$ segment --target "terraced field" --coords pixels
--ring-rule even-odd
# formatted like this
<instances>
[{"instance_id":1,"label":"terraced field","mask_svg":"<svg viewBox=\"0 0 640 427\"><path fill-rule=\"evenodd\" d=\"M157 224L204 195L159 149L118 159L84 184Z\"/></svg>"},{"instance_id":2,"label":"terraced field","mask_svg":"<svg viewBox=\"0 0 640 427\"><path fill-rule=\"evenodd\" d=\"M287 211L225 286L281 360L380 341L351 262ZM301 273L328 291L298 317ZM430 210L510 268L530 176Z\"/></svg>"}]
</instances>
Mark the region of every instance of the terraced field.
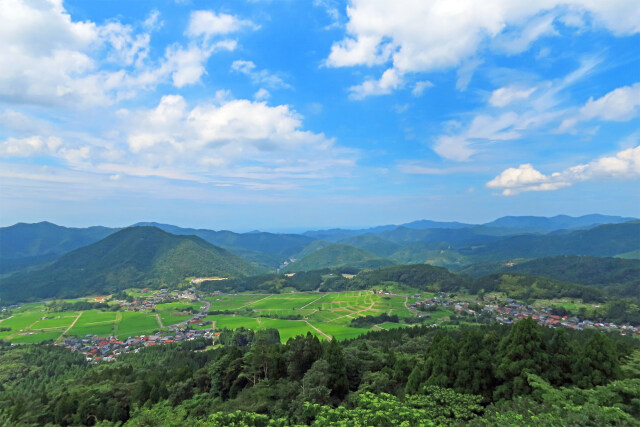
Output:
<instances>
[{"instance_id":1,"label":"terraced field","mask_svg":"<svg viewBox=\"0 0 640 427\"><path fill-rule=\"evenodd\" d=\"M322 339L350 339L368 331L412 326L416 313L406 307L414 300L403 295L388 295L376 294L370 291L327 293L255 294L220 295L205 298L210 304L209 311L225 312L225 314L208 315L205 319L212 323L193 328L235 329L243 327L255 330L277 328L283 341L298 335L310 333ZM171 325L187 320L192 316L191 312L199 312L203 307L203 302L187 302L158 303L154 312L131 312L91 310L55 313L48 312L44 304L28 304L15 311L11 317L0 321L0 328L11 328L0 333L0 339L16 343L29 343L47 340L61 340L65 335L83 337L88 334L121 338L157 332ZM350 327L351 320L364 316L377 316L382 314L397 315L401 323L383 323L367 328ZM452 312L442 309L431 314L432 321L438 323L448 319Z\"/></svg>"}]
</instances>

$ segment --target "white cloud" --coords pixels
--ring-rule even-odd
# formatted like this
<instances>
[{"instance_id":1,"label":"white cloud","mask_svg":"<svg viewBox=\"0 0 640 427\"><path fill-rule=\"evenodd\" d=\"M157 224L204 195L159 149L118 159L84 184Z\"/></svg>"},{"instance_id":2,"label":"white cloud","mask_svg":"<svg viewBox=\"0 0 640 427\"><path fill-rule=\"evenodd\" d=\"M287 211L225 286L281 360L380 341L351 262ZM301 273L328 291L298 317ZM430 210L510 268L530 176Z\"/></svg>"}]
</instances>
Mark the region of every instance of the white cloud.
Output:
<instances>
[{"instance_id":1,"label":"white cloud","mask_svg":"<svg viewBox=\"0 0 640 427\"><path fill-rule=\"evenodd\" d=\"M258 101L266 100L270 98L271 94L266 89L262 88L260 88L254 95L254 99Z\"/></svg>"},{"instance_id":2,"label":"white cloud","mask_svg":"<svg viewBox=\"0 0 640 427\"><path fill-rule=\"evenodd\" d=\"M487 45L507 53L516 53L527 49L543 35L555 35L554 20L568 14L588 14L595 26L603 27L617 35L635 34L640 31L640 3L634 0L624 0L607 2L594 0L546 0L536 1L514 0L493 0L481 2L474 0L436 0L432 1L416 0L352 0L347 8L348 21L346 25L347 34L344 39L333 44L325 65L336 67L363 65L370 66L391 63L390 69L397 77L414 72L425 72L457 67L474 57L481 47ZM398 87L388 86L384 89L373 80L369 80L355 91L361 96L385 94ZM460 86L463 90L465 86L463 78Z\"/></svg>"},{"instance_id":3,"label":"white cloud","mask_svg":"<svg viewBox=\"0 0 640 427\"><path fill-rule=\"evenodd\" d=\"M0 5L0 101L25 104L78 106L106 105L135 96L139 90L154 88L158 83L173 82L176 87L197 83L205 71L206 60L218 50L235 50L237 41L225 39L216 41L210 40L216 34L227 34L250 23L228 15L215 15L209 12L192 15L188 33L194 37L186 46L175 44L168 46L163 57L156 61L149 57L150 33L162 25L157 11L153 10L144 21L134 25L125 25L116 20L111 20L102 25L89 21L74 21L64 7L61 0L35 0L27 2L16 0L4 0ZM219 18L215 26L206 26L209 15Z\"/></svg>"},{"instance_id":4,"label":"white cloud","mask_svg":"<svg viewBox=\"0 0 640 427\"><path fill-rule=\"evenodd\" d=\"M603 179L640 179L640 146L633 148L626 149L617 153L613 156L607 156L596 159L587 164L573 166L561 172L556 172L549 175L545 175L537 170L530 164L524 164L516 168L507 169L485 185L489 188L502 190L502 195L508 196L530 191L549 191L567 187L579 182Z\"/></svg>"},{"instance_id":5,"label":"white cloud","mask_svg":"<svg viewBox=\"0 0 640 427\"><path fill-rule=\"evenodd\" d=\"M584 106L580 108L578 112L563 120L558 129L559 132L575 132L575 127L578 122L594 119L598 119L604 121L628 121L637 115L640 104L640 82L635 84L618 88L608 93L597 99L591 97Z\"/></svg>"},{"instance_id":6,"label":"white cloud","mask_svg":"<svg viewBox=\"0 0 640 427\"><path fill-rule=\"evenodd\" d=\"M239 19L235 16L223 13L217 14L211 11L202 10L191 12L189 24L185 33L191 37L203 37L207 39L217 35L226 35L237 31L244 27L255 27L251 21Z\"/></svg>"},{"instance_id":7,"label":"white cloud","mask_svg":"<svg viewBox=\"0 0 640 427\"><path fill-rule=\"evenodd\" d=\"M456 89L460 91L464 92L468 86L478 66L482 64L482 61L478 59L473 59L467 61L458 68L457 73Z\"/></svg>"},{"instance_id":8,"label":"white cloud","mask_svg":"<svg viewBox=\"0 0 640 427\"><path fill-rule=\"evenodd\" d=\"M591 97L588 101L580 110L581 116L586 119L597 118L610 121L627 121L635 116L640 105L640 83L633 84L635 85L618 88L595 100Z\"/></svg>"},{"instance_id":9,"label":"white cloud","mask_svg":"<svg viewBox=\"0 0 640 427\"><path fill-rule=\"evenodd\" d=\"M31 136L33 137L21 138L15 138L11 137L0 143L0 155L4 157L28 157L38 155L46 155L55 153L62 144L62 139L55 137L42 138L41 136Z\"/></svg>"},{"instance_id":10,"label":"white cloud","mask_svg":"<svg viewBox=\"0 0 640 427\"><path fill-rule=\"evenodd\" d=\"M415 85L412 91L412 95L416 97L420 97L426 89L430 88L434 86L432 82L428 81L418 81Z\"/></svg>"},{"instance_id":11,"label":"white cloud","mask_svg":"<svg viewBox=\"0 0 640 427\"><path fill-rule=\"evenodd\" d=\"M403 76L393 69L388 69L383 74L379 80L371 79L372 80L367 80L360 85L354 86L350 88L350 98L352 99L359 100L371 95L379 95L388 94L399 87L403 85Z\"/></svg>"},{"instance_id":12,"label":"white cloud","mask_svg":"<svg viewBox=\"0 0 640 427\"><path fill-rule=\"evenodd\" d=\"M500 107L504 107L514 102L527 99L535 90L535 88L521 88L513 86L508 86L497 89L493 91L489 100L489 104L493 106Z\"/></svg>"},{"instance_id":13,"label":"white cloud","mask_svg":"<svg viewBox=\"0 0 640 427\"><path fill-rule=\"evenodd\" d=\"M285 83L282 79L266 70L256 70L256 66L252 61L240 60L235 60L231 66L231 70L237 72L241 73L249 77L254 84L261 84L273 89L284 88L292 88L289 84Z\"/></svg>"},{"instance_id":14,"label":"white cloud","mask_svg":"<svg viewBox=\"0 0 640 427\"><path fill-rule=\"evenodd\" d=\"M532 87L516 86L512 85L501 87L493 91L488 100L489 108L485 107L475 113L465 126L460 125L436 138L433 147L434 151L442 157L458 161L466 161L493 142L519 139L522 135L545 126L552 132L551 124L556 127L558 122L567 115L568 108L559 108L562 98L558 94L589 74L599 62L591 58L581 60L581 65L575 70L560 78L550 81L541 82Z\"/></svg>"},{"instance_id":15,"label":"white cloud","mask_svg":"<svg viewBox=\"0 0 640 427\"><path fill-rule=\"evenodd\" d=\"M181 170L205 180L215 176L233 176L254 179L278 178L283 176L305 178L345 173L345 167L354 166L354 153L334 146L334 141L320 134L303 130L301 117L286 105L268 106L265 102L229 99L224 94L220 94L213 102L202 103L191 108L180 95L164 96L157 107L149 110L121 111L119 116L124 120L127 134L126 140L136 169L150 174L156 170ZM131 173L123 169L115 169L112 165L107 168L111 173Z\"/></svg>"}]
</instances>

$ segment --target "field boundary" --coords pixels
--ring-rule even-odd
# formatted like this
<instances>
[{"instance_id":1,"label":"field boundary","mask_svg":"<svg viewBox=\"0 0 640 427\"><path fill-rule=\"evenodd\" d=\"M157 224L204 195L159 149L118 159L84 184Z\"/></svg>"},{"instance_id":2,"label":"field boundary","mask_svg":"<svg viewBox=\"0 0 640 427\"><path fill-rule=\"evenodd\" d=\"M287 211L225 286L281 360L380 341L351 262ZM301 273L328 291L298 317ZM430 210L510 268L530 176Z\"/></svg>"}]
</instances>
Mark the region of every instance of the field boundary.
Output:
<instances>
[{"instance_id":1,"label":"field boundary","mask_svg":"<svg viewBox=\"0 0 640 427\"><path fill-rule=\"evenodd\" d=\"M57 341L61 341L63 338L71 329L76 323L82 315L85 312L81 311L80 311L78 315L74 320L68 327L68 328L64 330L60 336L58 337Z\"/></svg>"}]
</instances>

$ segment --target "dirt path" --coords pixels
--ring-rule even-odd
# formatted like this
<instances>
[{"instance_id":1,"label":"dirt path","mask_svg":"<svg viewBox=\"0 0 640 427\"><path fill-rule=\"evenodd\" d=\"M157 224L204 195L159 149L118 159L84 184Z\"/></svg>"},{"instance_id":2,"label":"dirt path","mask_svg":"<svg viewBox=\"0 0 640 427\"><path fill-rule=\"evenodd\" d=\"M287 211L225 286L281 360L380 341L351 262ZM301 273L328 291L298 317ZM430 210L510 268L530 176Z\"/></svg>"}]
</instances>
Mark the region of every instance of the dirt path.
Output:
<instances>
[{"instance_id":1,"label":"dirt path","mask_svg":"<svg viewBox=\"0 0 640 427\"><path fill-rule=\"evenodd\" d=\"M369 307L368 307L364 309L347 314L327 321L327 323L332 322L336 320L340 319L344 317L349 317L353 318L352 316L359 313L367 311L372 310L375 304L376 303L372 302Z\"/></svg>"},{"instance_id":2,"label":"dirt path","mask_svg":"<svg viewBox=\"0 0 640 427\"><path fill-rule=\"evenodd\" d=\"M116 336L119 326L120 321L121 321L123 316L122 316L121 312L117 312L116 315L116 319L115 317L113 332L112 331L113 336Z\"/></svg>"},{"instance_id":3,"label":"dirt path","mask_svg":"<svg viewBox=\"0 0 640 427\"><path fill-rule=\"evenodd\" d=\"M159 314L156 313L155 316L156 318L160 328L163 329L164 329L164 326L162 321L159 315Z\"/></svg>"},{"instance_id":4,"label":"dirt path","mask_svg":"<svg viewBox=\"0 0 640 427\"><path fill-rule=\"evenodd\" d=\"M320 334L322 335L329 340L332 340L333 338L333 337L325 333L305 320L305 322L308 326L312 328Z\"/></svg>"},{"instance_id":5,"label":"dirt path","mask_svg":"<svg viewBox=\"0 0 640 427\"><path fill-rule=\"evenodd\" d=\"M82 315L85 312L81 311L71 324L70 324L68 328L64 330L60 336L58 337L57 341L61 341L63 338L71 329L76 323Z\"/></svg>"},{"instance_id":6,"label":"dirt path","mask_svg":"<svg viewBox=\"0 0 640 427\"><path fill-rule=\"evenodd\" d=\"M24 332L23 333L28 331L37 323L42 319L38 319L31 324L27 326L21 330L14 333L6 336L4 339L8 341L18 335L20 335L19 331L20 332Z\"/></svg>"},{"instance_id":7,"label":"dirt path","mask_svg":"<svg viewBox=\"0 0 640 427\"><path fill-rule=\"evenodd\" d=\"M273 296L275 294L269 294L267 297L263 298L253 301L252 301L241 306L240 308L244 308L245 307L253 304L257 302L262 301Z\"/></svg>"},{"instance_id":8,"label":"dirt path","mask_svg":"<svg viewBox=\"0 0 640 427\"><path fill-rule=\"evenodd\" d=\"M310 305L327 296L327 294L325 294L320 297L301 307L298 309L303 309Z\"/></svg>"}]
</instances>

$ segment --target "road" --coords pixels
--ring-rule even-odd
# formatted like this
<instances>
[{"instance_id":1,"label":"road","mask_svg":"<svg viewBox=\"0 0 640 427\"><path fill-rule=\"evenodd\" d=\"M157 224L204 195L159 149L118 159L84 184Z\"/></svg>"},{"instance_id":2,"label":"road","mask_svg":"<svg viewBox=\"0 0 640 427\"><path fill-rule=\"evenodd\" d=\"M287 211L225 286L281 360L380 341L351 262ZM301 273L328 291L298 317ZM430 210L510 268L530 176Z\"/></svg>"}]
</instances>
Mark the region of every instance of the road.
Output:
<instances>
[{"instance_id":1,"label":"road","mask_svg":"<svg viewBox=\"0 0 640 427\"><path fill-rule=\"evenodd\" d=\"M67 334L76 323L82 315L85 312L81 311L71 324L60 336L57 341L61 341L63 337Z\"/></svg>"}]
</instances>

